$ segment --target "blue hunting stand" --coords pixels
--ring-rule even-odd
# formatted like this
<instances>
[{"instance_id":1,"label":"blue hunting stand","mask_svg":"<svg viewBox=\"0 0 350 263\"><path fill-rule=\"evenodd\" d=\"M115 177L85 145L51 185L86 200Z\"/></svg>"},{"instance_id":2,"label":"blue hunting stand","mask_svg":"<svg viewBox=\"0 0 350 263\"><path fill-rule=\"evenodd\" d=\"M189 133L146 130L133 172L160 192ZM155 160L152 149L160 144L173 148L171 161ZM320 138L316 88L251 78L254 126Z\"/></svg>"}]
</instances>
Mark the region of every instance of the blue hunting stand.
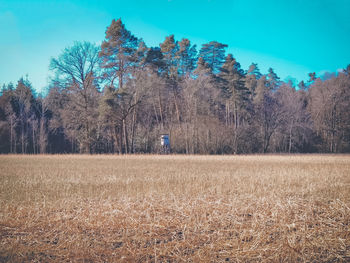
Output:
<instances>
[{"instance_id":1,"label":"blue hunting stand","mask_svg":"<svg viewBox=\"0 0 350 263\"><path fill-rule=\"evenodd\" d=\"M169 154L170 152L170 144L169 135L167 134L161 134L160 139L161 139L160 142L161 146L160 151L161 154Z\"/></svg>"}]
</instances>

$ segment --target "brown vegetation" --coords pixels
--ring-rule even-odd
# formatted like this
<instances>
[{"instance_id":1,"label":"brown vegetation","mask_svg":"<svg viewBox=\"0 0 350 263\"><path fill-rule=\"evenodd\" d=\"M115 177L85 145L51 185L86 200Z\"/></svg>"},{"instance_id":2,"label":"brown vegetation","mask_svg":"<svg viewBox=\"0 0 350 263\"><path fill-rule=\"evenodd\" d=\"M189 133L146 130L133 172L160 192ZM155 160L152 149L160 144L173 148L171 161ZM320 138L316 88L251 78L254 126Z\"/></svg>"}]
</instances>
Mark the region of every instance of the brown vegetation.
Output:
<instances>
[{"instance_id":1,"label":"brown vegetation","mask_svg":"<svg viewBox=\"0 0 350 263\"><path fill-rule=\"evenodd\" d=\"M21 262L65 262L69 261L86 262L280 262L345 262L350 260L350 155L335 155L205 156L114 156L109 155L93 156L71 155L47 156L8 155L0 157L0 261Z\"/></svg>"}]
</instances>

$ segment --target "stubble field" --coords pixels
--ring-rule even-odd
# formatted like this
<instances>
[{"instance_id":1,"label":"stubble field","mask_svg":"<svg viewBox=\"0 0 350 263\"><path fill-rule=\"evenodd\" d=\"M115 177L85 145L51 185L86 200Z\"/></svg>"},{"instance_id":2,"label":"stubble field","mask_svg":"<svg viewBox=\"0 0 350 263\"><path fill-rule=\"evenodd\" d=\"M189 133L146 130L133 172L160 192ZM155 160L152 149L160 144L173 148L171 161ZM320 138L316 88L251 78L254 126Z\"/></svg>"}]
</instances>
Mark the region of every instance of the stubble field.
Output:
<instances>
[{"instance_id":1,"label":"stubble field","mask_svg":"<svg viewBox=\"0 0 350 263\"><path fill-rule=\"evenodd\" d=\"M350 262L350 155L192 156L119 156L103 155L99 156L65 155L21 156L0 156L0 262L246 262Z\"/></svg>"}]
</instances>

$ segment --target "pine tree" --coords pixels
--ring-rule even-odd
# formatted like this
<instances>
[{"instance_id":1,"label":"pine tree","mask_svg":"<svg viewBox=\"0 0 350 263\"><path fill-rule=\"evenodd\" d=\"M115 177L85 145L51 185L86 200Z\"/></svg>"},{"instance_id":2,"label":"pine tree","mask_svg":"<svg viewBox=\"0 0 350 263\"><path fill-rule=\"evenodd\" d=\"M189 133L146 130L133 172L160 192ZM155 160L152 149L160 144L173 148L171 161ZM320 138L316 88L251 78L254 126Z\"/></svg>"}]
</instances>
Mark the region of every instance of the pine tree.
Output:
<instances>
[{"instance_id":1,"label":"pine tree","mask_svg":"<svg viewBox=\"0 0 350 263\"><path fill-rule=\"evenodd\" d=\"M191 46L191 44L189 40L185 38L179 42L179 49L176 55L178 59L178 65L179 69L178 70L180 75L183 76L190 74L194 69L195 67L197 51L196 50L196 45Z\"/></svg>"},{"instance_id":2,"label":"pine tree","mask_svg":"<svg viewBox=\"0 0 350 263\"><path fill-rule=\"evenodd\" d=\"M149 68L154 72L159 73L157 74L162 75L164 74L166 70L166 66L163 54L162 53L160 48L158 47L150 47L152 48L148 49L146 54L145 61L145 65Z\"/></svg>"},{"instance_id":3,"label":"pine tree","mask_svg":"<svg viewBox=\"0 0 350 263\"><path fill-rule=\"evenodd\" d=\"M259 79L262 75L259 70L258 65L257 63L252 63L249 67L247 73L247 75L253 75L257 78L255 79Z\"/></svg>"},{"instance_id":4,"label":"pine tree","mask_svg":"<svg viewBox=\"0 0 350 263\"><path fill-rule=\"evenodd\" d=\"M208 63L214 74L218 74L220 71L221 66L222 66L225 61L225 47L226 49L228 45L213 41L202 45L202 47L199 53L199 57L203 58L203 60L207 63Z\"/></svg>"},{"instance_id":5,"label":"pine tree","mask_svg":"<svg viewBox=\"0 0 350 263\"><path fill-rule=\"evenodd\" d=\"M258 81L261 77L262 75L259 70L258 65L255 63L253 63L250 65L245 78L245 87L249 90L250 94L250 100L252 101L254 97L256 90Z\"/></svg>"},{"instance_id":6,"label":"pine tree","mask_svg":"<svg viewBox=\"0 0 350 263\"><path fill-rule=\"evenodd\" d=\"M176 55L177 51L178 53L179 47L178 42L174 40L174 35L167 36L163 43L160 44L161 51L163 55L164 60L167 67L167 72L169 77L174 79L178 77L178 59Z\"/></svg>"},{"instance_id":7,"label":"pine tree","mask_svg":"<svg viewBox=\"0 0 350 263\"><path fill-rule=\"evenodd\" d=\"M276 91L279 87L281 83L280 79L271 67L270 69L269 67L268 71L267 80L268 80L267 84L270 90L272 91Z\"/></svg>"},{"instance_id":8,"label":"pine tree","mask_svg":"<svg viewBox=\"0 0 350 263\"><path fill-rule=\"evenodd\" d=\"M165 39L163 43L160 44L161 50L163 55L167 70L166 72L167 86L170 88L172 96L172 106L174 109L176 117L178 124L181 120L181 116L179 104L180 104L180 99L181 87L179 84L179 65L178 61L179 61L177 54L179 47L178 42L174 40L174 35L170 35Z\"/></svg>"},{"instance_id":9,"label":"pine tree","mask_svg":"<svg viewBox=\"0 0 350 263\"><path fill-rule=\"evenodd\" d=\"M126 29L124 24L122 23L121 19L116 20L118 21L113 20L110 26L107 28L106 33L105 40L103 41L99 55L102 59L101 66L104 70L105 69L103 77L110 83L107 84L114 87L115 80L118 79L118 86L121 90L125 79L131 72L131 70L137 61L136 51L138 50L139 40Z\"/></svg>"},{"instance_id":10,"label":"pine tree","mask_svg":"<svg viewBox=\"0 0 350 263\"><path fill-rule=\"evenodd\" d=\"M248 98L249 94L249 90L245 87L244 82L244 73L239 64L230 53L226 58L225 62L221 69L220 76L223 81L223 89L226 99L227 97L228 103L226 103L227 108L228 107L226 116L228 124L232 121L230 117L232 111L233 117L233 122L236 129L240 123L240 115L239 117L240 112L244 107ZM232 104L232 109L230 109L229 104Z\"/></svg>"},{"instance_id":11,"label":"pine tree","mask_svg":"<svg viewBox=\"0 0 350 263\"><path fill-rule=\"evenodd\" d=\"M247 102L249 98L249 91L244 84L244 72L241 68L239 63L235 60L230 53L226 58L225 62L221 68L220 77L223 81L223 89L225 101L225 121L227 126L233 125L233 151L236 153L238 150L238 131L244 118L244 111L246 110Z\"/></svg>"}]
</instances>

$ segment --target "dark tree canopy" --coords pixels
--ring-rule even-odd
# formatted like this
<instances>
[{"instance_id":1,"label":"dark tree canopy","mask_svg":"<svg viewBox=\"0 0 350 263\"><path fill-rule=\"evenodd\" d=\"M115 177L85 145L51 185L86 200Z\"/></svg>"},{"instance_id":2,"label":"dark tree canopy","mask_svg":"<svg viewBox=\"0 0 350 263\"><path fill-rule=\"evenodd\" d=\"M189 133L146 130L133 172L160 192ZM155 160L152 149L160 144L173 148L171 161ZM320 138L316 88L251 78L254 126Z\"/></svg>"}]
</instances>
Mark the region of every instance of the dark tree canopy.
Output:
<instances>
[{"instance_id":1,"label":"dark tree canopy","mask_svg":"<svg viewBox=\"0 0 350 263\"><path fill-rule=\"evenodd\" d=\"M227 47L227 45L214 41L210 42L202 45L202 48L200 49L199 56L200 57L207 63L208 63L212 70L215 74L219 73L221 67L225 61L225 50Z\"/></svg>"}]
</instances>

